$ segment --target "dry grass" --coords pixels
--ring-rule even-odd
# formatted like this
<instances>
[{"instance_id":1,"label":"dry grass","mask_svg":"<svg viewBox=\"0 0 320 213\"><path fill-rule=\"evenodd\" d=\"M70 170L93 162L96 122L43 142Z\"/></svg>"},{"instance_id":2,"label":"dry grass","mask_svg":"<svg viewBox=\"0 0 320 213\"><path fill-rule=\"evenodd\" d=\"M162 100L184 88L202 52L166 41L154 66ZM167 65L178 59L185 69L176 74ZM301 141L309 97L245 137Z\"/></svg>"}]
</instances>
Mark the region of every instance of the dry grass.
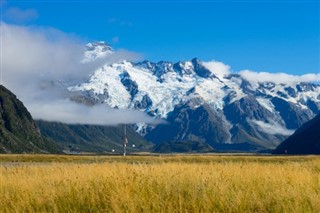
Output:
<instances>
[{"instance_id":1,"label":"dry grass","mask_svg":"<svg viewBox=\"0 0 320 213\"><path fill-rule=\"evenodd\" d=\"M267 157L245 156L135 156L123 158L119 156L109 157L101 157L26 155L20 157L12 155L0 155L0 166L0 212L320 212L320 158L315 156L307 157ZM55 158L60 159L58 163L52 162ZM31 163L35 161L39 163Z\"/></svg>"}]
</instances>

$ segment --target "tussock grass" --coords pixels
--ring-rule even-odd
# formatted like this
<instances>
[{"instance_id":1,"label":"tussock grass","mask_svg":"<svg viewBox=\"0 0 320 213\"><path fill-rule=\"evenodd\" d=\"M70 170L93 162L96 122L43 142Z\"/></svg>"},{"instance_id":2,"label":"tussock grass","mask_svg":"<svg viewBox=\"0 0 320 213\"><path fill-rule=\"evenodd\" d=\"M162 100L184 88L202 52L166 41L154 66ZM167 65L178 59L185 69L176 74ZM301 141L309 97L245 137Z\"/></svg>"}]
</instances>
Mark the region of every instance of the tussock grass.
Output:
<instances>
[{"instance_id":1,"label":"tussock grass","mask_svg":"<svg viewBox=\"0 0 320 213\"><path fill-rule=\"evenodd\" d=\"M307 157L283 157L233 156L129 156L125 157L115 156L111 157L105 156L68 156L64 156L25 155L23 159L13 161L8 159L16 156L5 155L0 157L0 207L0 212L320 212L320 158L315 156ZM56 158L61 160L57 162L52 161Z\"/></svg>"}]
</instances>

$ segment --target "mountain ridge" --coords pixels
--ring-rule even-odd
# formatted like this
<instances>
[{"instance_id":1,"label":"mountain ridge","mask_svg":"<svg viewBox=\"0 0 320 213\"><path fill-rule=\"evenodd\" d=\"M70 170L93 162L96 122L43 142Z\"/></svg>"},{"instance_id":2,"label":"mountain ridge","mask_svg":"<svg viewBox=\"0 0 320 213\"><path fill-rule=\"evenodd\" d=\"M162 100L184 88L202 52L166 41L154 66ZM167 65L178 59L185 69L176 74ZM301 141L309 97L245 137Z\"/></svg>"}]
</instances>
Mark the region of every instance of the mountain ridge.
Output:
<instances>
[{"instance_id":1,"label":"mountain ridge","mask_svg":"<svg viewBox=\"0 0 320 213\"><path fill-rule=\"evenodd\" d=\"M203 62L197 58L187 61L181 61L174 63L166 61L161 61L157 63L145 61L135 63L124 61L105 65L94 71L88 81L68 88L71 94L76 93L90 102L102 103L114 108L125 109L134 109L145 112L151 116L169 121L169 126L160 132L159 127L141 123L136 123L136 131L146 138L161 142L155 135L166 135L167 129L174 129L187 140L204 141L209 144L236 144L245 143L262 148L271 149L275 147L305 122L311 119L320 109L320 85L312 83L291 81L287 82L271 81L264 81L260 79L249 81L244 73L231 73L229 67L219 62ZM196 133L183 125L175 126L177 117L194 114L198 108L205 106L206 113L211 115L215 114L215 119L210 119L210 115L204 120L191 122L194 130L204 122L208 124L202 133ZM161 141L180 141L184 138L172 134L170 138L166 137ZM223 132L222 141L215 139L219 132ZM214 136L203 140L208 133ZM189 109L182 109L183 105ZM216 128L206 128L211 126Z\"/></svg>"}]
</instances>

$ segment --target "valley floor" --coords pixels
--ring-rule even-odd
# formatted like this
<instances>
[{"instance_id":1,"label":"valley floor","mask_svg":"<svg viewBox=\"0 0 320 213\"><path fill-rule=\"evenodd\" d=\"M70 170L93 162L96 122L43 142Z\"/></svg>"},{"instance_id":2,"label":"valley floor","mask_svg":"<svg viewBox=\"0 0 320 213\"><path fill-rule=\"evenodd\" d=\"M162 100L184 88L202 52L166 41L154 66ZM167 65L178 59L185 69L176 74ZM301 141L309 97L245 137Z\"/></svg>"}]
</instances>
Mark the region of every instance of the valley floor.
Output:
<instances>
[{"instance_id":1,"label":"valley floor","mask_svg":"<svg viewBox=\"0 0 320 213\"><path fill-rule=\"evenodd\" d=\"M78 156L56 155L0 155L0 212L320 212L320 156L248 156L204 155L176 155L140 156Z\"/></svg>"}]
</instances>

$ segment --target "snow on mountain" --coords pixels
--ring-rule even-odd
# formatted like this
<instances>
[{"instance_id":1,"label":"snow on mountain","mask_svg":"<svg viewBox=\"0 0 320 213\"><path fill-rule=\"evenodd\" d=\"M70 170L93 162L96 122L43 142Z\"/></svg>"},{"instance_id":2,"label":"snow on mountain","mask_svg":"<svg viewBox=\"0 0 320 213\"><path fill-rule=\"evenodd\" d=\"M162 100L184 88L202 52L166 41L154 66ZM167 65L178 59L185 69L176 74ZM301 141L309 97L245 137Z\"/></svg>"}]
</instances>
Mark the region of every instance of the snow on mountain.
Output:
<instances>
[{"instance_id":1,"label":"snow on mountain","mask_svg":"<svg viewBox=\"0 0 320 213\"><path fill-rule=\"evenodd\" d=\"M283 84L277 84L269 82L259 83L254 82L244 86L241 77L236 75L218 78L214 77L214 70L212 76L205 78L198 76L194 70L191 62L178 62L183 72L174 69L175 64L164 62L160 62L156 64L152 64L146 61L142 63L135 64L127 61L123 61L110 65L106 65L95 71L88 82L69 88L72 91L91 91L96 94L107 94L108 98L102 101L112 107L121 108L135 108L133 103L141 101L146 94L152 101L152 107L143 110L152 111L157 111L156 115L162 118L166 118L167 114L173 110L176 105L189 99L197 97L210 105L216 109L223 109L227 96L231 97L230 103L240 99L248 94L254 94L261 105L270 111L274 111L274 107L270 100L271 97L278 97L295 104L302 108L308 109L304 102L310 99L319 102L318 96L320 93L320 87L316 86L303 90L306 86L299 87L300 83L295 86ZM121 80L125 74L138 85L138 92L132 97Z\"/></svg>"},{"instance_id":2,"label":"snow on mountain","mask_svg":"<svg viewBox=\"0 0 320 213\"><path fill-rule=\"evenodd\" d=\"M256 99L259 103L259 104L271 112L274 112L275 110L274 106L270 100L265 98L256 98Z\"/></svg>"},{"instance_id":3,"label":"snow on mountain","mask_svg":"<svg viewBox=\"0 0 320 213\"><path fill-rule=\"evenodd\" d=\"M214 122L214 117L221 119L226 132L232 135L231 141L237 143L237 141L247 140L251 143L257 142L256 138L263 142L267 138L274 140L276 145L293 130L285 126L295 115L299 121L296 125L312 117L320 108L320 85L295 81L283 82L259 79L259 81L248 80L243 74L231 73L229 67L220 62L203 62L198 59L174 63L163 61L156 63L145 61L134 63L122 61L109 65L105 65L94 72L89 81L69 88L70 92L76 92L97 99L100 103L104 103L111 107L124 109L129 108L144 111L152 116L168 119L178 119L172 115L180 115L176 110L182 110L181 106L186 106L195 109L205 104L209 106L200 112L205 114L208 109L215 113L209 122ZM112 48L102 42L88 44L85 54L87 63L112 53ZM185 132L183 138L190 140L200 140L201 136L193 132ZM146 124L137 124L137 129L142 134L147 134L150 129ZM230 119L230 113L234 113L235 118L239 115L245 116L256 112L249 118ZM292 107L292 109L283 109L283 107ZM241 133L243 127L246 133ZM273 128L277 126L277 131ZM279 135L275 137L271 135Z\"/></svg>"},{"instance_id":4,"label":"snow on mountain","mask_svg":"<svg viewBox=\"0 0 320 213\"><path fill-rule=\"evenodd\" d=\"M108 93L108 98L102 101L112 107L123 108L134 108L134 103L142 100L146 95L152 100L152 106L146 111L156 111L155 115L162 118L166 118L167 114L172 111L177 104L184 102L192 98L199 97L205 102L217 109L222 109L224 105L224 99L226 95L232 92L234 93L232 101L239 99L245 95L240 89L238 84L231 79L223 79L223 81L215 77L211 77L205 78L198 76L193 67L192 63L188 61L179 63L178 65L167 62L161 62L153 64L147 61L136 64L130 62L124 61L123 62L115 63L111 65L106 65L95 71L88 82L69 88L72 91L91 91L96 94ZM128 75L132 81L138 85L138 91L134 97L130 97L130 91L126 90L125 86L121 81L124 75ZM174 66L181 66L180 72L174 69Z\"/></svg>"},{"instance_id":5,"label":"snow on mountain","mask_svg":"<svg viewBox=\"0 0 320 213\"><path fill-rule=\"evenodd\" d=\"M87 44L85 48L84 57L85 58L81 61L84 63L92 62L93 61L100 58L103 58L108 55L113 54L113 49L108 44L103 41L99 41L97 42L92 42Z\"/></svg>"}]
</instances>

